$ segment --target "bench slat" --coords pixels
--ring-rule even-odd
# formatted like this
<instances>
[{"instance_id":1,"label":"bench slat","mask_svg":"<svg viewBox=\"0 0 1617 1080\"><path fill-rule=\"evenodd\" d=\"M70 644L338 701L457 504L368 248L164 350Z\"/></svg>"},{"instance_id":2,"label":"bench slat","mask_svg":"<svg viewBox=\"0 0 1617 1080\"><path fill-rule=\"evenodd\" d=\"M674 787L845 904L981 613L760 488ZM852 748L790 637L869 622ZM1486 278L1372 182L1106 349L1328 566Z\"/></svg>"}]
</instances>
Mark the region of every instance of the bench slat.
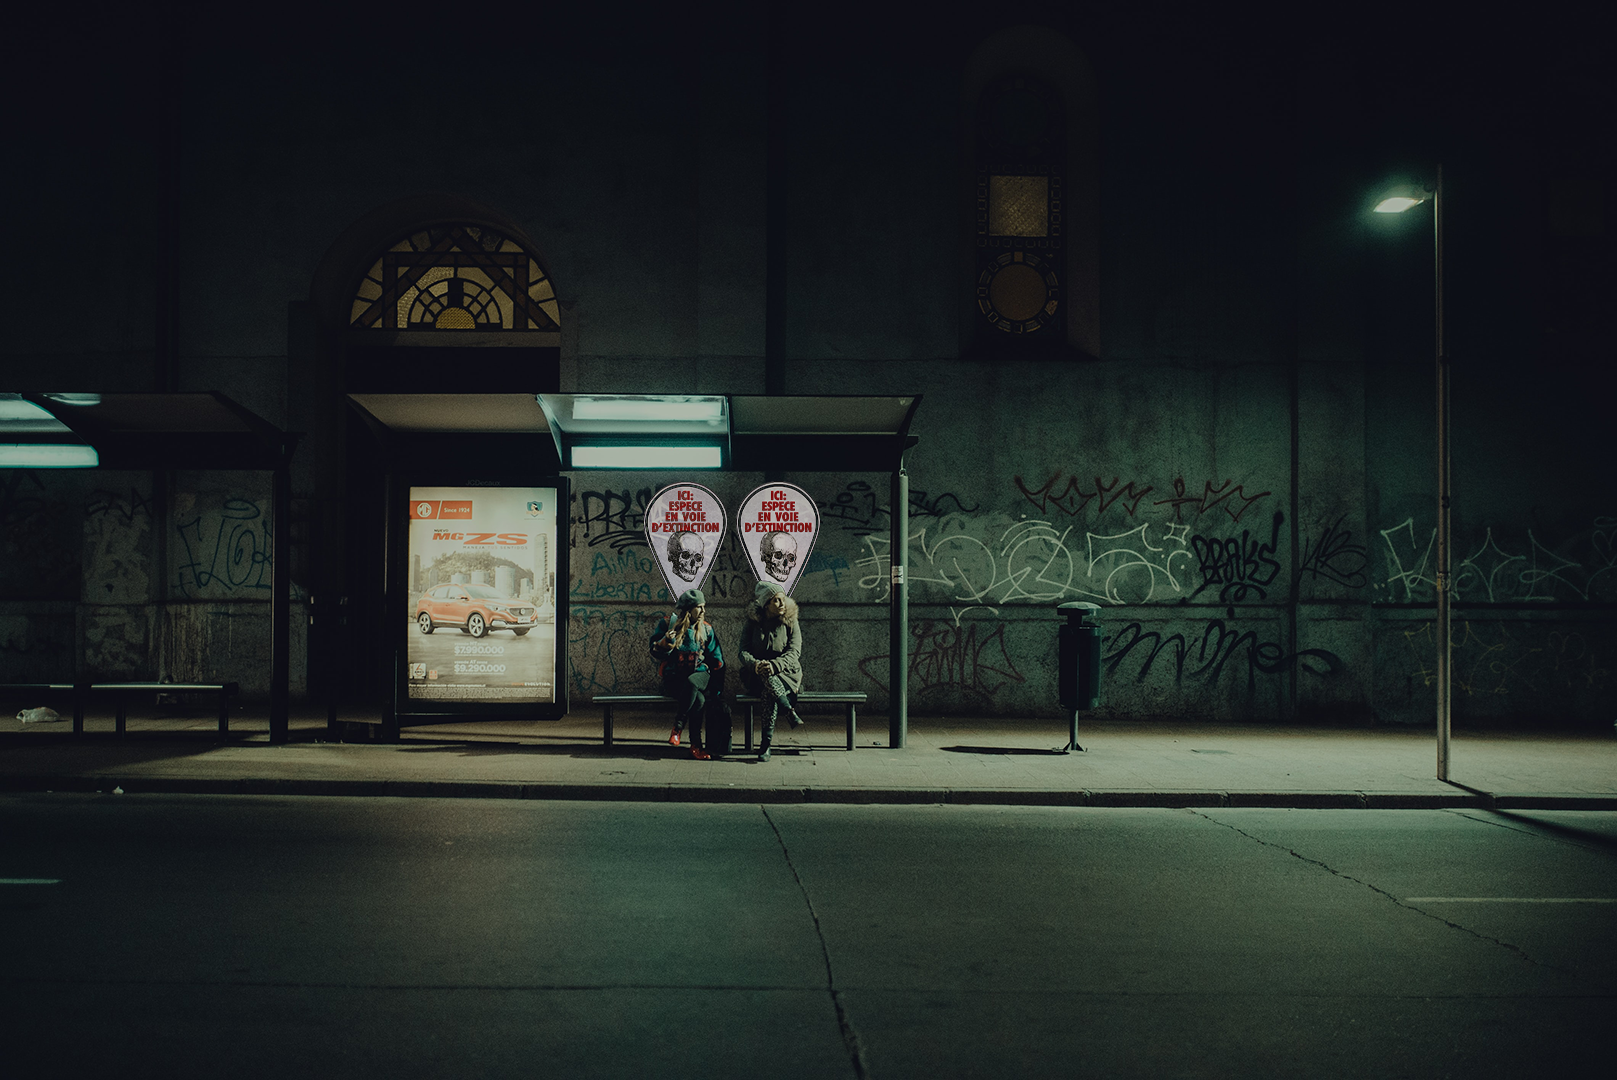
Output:
<instances>
[{"instance_id":1,"label":"bench slat","mask_svg":"<svg viewBox=\"0 0 1617 1080\"><path fill-rule=\"evenodd\" d=\"M796 695L796 701L811 703L866 703L868 694L860 692L804 692ZM736 699L738 703L746 703L759 704L765 699L755 695L738 695Z\"/></svg>"}]
</instances>

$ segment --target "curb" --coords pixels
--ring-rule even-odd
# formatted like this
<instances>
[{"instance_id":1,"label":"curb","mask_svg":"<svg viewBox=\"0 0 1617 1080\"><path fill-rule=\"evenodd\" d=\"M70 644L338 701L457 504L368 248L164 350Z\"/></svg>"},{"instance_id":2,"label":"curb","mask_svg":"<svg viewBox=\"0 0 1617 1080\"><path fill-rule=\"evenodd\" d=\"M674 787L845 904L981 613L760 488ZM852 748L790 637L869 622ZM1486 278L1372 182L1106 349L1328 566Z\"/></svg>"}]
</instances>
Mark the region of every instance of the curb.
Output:
<instances>
[{"instance_id":1,"label":"curb","mask_svg":"<svg viewBox=\"0 0 1617 1080\"><path fill-rule=\"evenodd\" d=\"M118 787L126 794L497 799L745 804L972 805L1118 808L1409 809L1562 810L1617 811L1617 794L1529 793L1498 795L1482 792L1418 793L1343 791L1256 792L1252 791L1093 790L778 787L494 782L488 781L324 780L253 778L222 779L103 776L0 776L0 793L109 793Z\"/></svg>"}]
</instances>

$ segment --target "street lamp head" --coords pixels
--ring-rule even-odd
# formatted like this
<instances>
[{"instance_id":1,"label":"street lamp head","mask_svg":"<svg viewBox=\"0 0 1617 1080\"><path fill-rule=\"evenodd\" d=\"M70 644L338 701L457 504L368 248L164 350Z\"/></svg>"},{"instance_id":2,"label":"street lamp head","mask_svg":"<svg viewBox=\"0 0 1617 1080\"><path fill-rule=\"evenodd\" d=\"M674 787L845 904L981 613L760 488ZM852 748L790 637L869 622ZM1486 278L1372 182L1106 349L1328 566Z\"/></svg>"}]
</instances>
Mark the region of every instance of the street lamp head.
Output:
<instances>
[{"instance_id":1,"label":"street lamp head","mask_svg":"<svg viewBox=\"0 0 1617 1080\"><path fill-rule=\"evenodd\" d=\"M1383 198L1374 208L1375 213L1400 213L1424 202L1426 198L1404 195Z\"/></svg>"}]
</instances>

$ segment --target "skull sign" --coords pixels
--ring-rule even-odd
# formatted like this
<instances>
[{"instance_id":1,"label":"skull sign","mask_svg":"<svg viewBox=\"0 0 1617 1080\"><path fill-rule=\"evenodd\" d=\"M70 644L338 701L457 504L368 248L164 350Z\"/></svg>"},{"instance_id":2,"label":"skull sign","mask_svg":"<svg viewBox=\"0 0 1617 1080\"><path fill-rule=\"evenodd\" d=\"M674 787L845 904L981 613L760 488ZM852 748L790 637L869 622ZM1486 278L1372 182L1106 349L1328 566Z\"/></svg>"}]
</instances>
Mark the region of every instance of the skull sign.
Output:
<instances>
[{"instance_id":1,"label":"skull sign","mask_svg":"<svg viewBox=\"0 0 1617 1080\"><path fill-rule=\"evenodd\" d=\"M677 576L687 582L694 582L705 561L705 557L699 535L689 531L675 534L668 539L667 554L670 567Z\"/></svg>"},{"instance_id":2,"label":"skull sign","mask_svg":"<svg viewBox=\"0 0 1617 1080\"><path fill-rule=\"evenodd\" d=\"M713 567L717 550L723 540L727 523L723 504L715 494L703 486L681 481L656 493L646 505L645 516L646 541L662 574L670 600L691 588L700 588Z\"/></svg>"},{"instance_id":3,"label":"skull sign","mask_svg":"<svg viewBox=\"0 0 1617 1080\"><path fill-rule=\"evenodd\" d=\"M764 571L770 577L779 582L784 582L789 578L797 560L797 543L789 534L782 532L772 532L764 535L759 546L759 554Z\"/></svg>"},{"instance_id":4,"label":"skull sign","mask_svg":"<svg viewBox=\"0 0 1617 1080\"><path fill-rule=\"evenodd\" d=\"M819 523L818 509L813 499L802 489L784 482L765 483L748 495L741 505L735 526L742 547L759 579L777 582L789 595L808 566Z\"/></svg>"}]
</instances>

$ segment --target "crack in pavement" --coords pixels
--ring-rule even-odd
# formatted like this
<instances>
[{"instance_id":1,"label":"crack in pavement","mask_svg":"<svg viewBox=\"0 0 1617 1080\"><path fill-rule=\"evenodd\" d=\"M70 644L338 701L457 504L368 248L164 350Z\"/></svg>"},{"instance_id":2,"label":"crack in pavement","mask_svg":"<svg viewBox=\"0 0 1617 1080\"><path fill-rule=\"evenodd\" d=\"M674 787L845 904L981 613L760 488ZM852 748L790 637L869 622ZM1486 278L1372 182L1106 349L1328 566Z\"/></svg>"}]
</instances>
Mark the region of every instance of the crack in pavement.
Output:
<instances>
[{"instance_id":1,"label":"crack in pavement","mask_svg":"<svg viewBox=\"0 0 1617 1080\"><path fill-rule=\"evenodd\" d=\"M1361 886L1387 899L1397 906L1514 953L1525 962L1534 966L1570 974L1559 967L1536 960L1518 946L1475 930L1403 900L1389 892L1369 882L1338 870L1322 861L1302 854L1283 845L1262 839L1230 823L1221 821L1197 810L1188 811L1212 823L1226 828L1262 846L1284 851L1293 857L1322 869L1334 876Z\"/></svg>"},{"instance_id":2,"label":"crack in pavement","mask_svg":"<svg viewBox=\"0 0 1617 1080\"><path fill-rule=\"evenodd\" d=\"M784 838L765 805L759 807L777 839L787 866L803 897L821 948L826 972L826 988L831 998L838 1024L854 1075L860 1080L869 1080L870 1074L862 1042L853 1025L841 993L836 987L832 962L820 918L807 889L792 859Z\"/></svg>"}]
</instances>

